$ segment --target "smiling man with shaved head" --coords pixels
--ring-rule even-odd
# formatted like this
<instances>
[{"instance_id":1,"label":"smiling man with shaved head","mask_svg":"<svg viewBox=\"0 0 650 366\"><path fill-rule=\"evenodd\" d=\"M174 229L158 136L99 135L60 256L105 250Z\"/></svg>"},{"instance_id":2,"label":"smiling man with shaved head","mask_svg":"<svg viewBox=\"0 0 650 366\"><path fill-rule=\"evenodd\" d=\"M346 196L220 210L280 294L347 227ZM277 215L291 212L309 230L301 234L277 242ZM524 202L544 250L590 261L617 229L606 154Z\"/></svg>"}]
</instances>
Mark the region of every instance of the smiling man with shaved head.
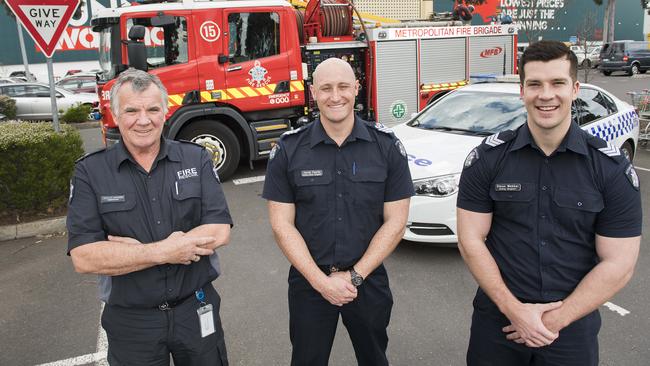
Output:
<instances>
[{"instance_id":1,"label":"smiling man with shaved head","mask_svg":"<svg viewBox=\"0 0 650 366\"><path fill-rule=\"evenodd\" d=\"M383 261L394 249L403 235L413 188L405 151L400 141L384 125L365 122L354 115L354 106L359 84L350 65L341 59L331 58L321 63L314 71L311 92L320 112L320 118L309 125L285 134L271 152L266 175L263 197L268 200L270 220L278 245L291 263L288 292L293 366L327 366L339 316L348 330L359 365L375 366L388 365L386 350L388 342L387 329L393 302Z\"/></svg>"}]
</instances>

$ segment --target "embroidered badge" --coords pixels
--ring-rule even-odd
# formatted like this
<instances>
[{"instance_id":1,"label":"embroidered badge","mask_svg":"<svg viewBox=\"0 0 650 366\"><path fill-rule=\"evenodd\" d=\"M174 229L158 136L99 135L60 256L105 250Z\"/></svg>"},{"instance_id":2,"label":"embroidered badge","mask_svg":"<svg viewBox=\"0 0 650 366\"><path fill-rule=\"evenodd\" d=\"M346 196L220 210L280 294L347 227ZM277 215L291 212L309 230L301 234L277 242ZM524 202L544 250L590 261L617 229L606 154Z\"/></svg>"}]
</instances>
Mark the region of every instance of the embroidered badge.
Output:
<instances>
[{"instance_id":1,"label":"embroidered badge","mask_svg":"<svg viewBox=\"0 0 650 366\"><path fill-rule=\"evenodd\" d=\"M397 147L400 153L403 157L407 157L407 154L405 149L403 145L399 139L397 140L396 140L395 144Z\"/></svg>"},{"instance_id":2,"label":"embroidered badge","mask_svg":"<svg viewBox=\"0 0 650 366\"><path fill-rule=\"evenodd\" d=\"M176 172L177 175L179 180L190 178L198 176L198 172L196 167L192 167L194 168L185 169Z\"/></svg>"},{"instance_id":3,"label":"embroidered badge","mask_svg":"<svg viewBox=\"0 0 650 366\"><path fill-rule=\"evenodd\" d=\"M266 86L271 80L271 78L266 76L268 74L268 70L263 67L259 61L254 61L254 67L249 70L248 73L251 77L246 79L250 86L258 88Z\"/></svg>"},{"instance_id":4,"label":"embroidered badge","mask_svg":"<svg viewBox=\"0 0 650 366\"><path fill-rule=\"evenodd\" d=\"M218 175L218 170L216 166L215 167L214 165L212 170L215 177L218 182L220 183L220 179Z\"/></svg>"},{"instance_id":5,"label":"embroidered badge","mask_svg":"<svg viewBox=\"0 0 650 366\"><path fill-rule=\"evenodd\" d=\"M270 152L269 156L269 160L273 160L277 153L281 148L280 148L279 144L274 144L274 145L271 151Z\"/></svg>"},{"instance_id":6,"label":"embroidered badge","mask_svg":"<svg viewBox=\"0 0 650 366\"><path fill-rule=\"evenodd\" d=\"M73 181L71 178L70 183L70 188L69 199L69 203L71 203L73 196L74 188Z\"/></svg>"},{"instance_id":7,"label":"embroidered badge","mask_svg":"<svg viewBox=\"0 0 650 366\"><path fill-rule=\"evenodd\" d=\"M635 170L632 165L631 163L626 170L625 174L628 179L632 185L636 190L639 190L639 179L637 174Z\"/></svg>"},{"instance_id":8,"label":"embroidered badge","mask_svg":"<svg viewBox=\"0 0 650 366\"><path fill-rule=\"evenodd\" d=\"M465 167L463 168L468 168L472 166L479 158L479 156L477 148L474 148L468 155L465 160L463 166Z\"/></svg>"},{"instance_id":9,"label":"embroidered badge","mask_svg":"<svg viewBox=\"0 0 650 366\"><path fill-rule=\"evenodd\" d=\"M496 183L495 186L495 191L500 192L517 192L522 190L522 185L519 183Z\"/></svg>"}]
</instances>

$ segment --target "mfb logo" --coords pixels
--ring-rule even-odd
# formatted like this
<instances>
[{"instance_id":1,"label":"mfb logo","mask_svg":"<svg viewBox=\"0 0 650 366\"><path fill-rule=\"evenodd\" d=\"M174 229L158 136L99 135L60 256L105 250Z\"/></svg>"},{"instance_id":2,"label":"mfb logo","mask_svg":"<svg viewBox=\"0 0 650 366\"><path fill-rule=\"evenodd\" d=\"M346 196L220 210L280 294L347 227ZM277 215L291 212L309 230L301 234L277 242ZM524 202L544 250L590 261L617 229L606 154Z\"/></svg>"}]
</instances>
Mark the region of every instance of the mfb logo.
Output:
<instances>
[{"instance_id":1,"label":"mfb logo","mask_svg":"<svg viewBox=\"0 0 650 366\"><path fill-rule=\"evenodd\" d=\"M493 48L489 48L484 50L480 53L480 57L485 58L496 56L502 53L503 49L504 48L499 47L495 47Z\"/></svg>"}]
</instances>

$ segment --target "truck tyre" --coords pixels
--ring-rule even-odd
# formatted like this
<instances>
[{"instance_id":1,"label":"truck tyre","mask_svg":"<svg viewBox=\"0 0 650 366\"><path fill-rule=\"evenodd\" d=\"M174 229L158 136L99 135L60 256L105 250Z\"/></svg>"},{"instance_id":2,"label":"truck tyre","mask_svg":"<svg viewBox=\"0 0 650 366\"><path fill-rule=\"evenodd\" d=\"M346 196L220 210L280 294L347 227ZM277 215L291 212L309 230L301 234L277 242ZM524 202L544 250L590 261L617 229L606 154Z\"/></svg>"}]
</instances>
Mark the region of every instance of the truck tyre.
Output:
<instances>
[{"instance_id":1,"label":"truck tyre","mask_svg":"<svg viewBox=\"0 0 650 366\"><path fill-rule=\"evenodd\" d=\"M639 67L638 63L634 63L631 65L630 72L629 70L628 75L632 76L633 75L639 74Z\"/></svg>"},{"instance_id":2,"label":"truck tyre","mask_svg":"<svg viewBox=\"0 0 650 366\"><path fill-rule=\"evenodd\" d=\"M603 74L606 76L610 76L612 72L610 71L603 71Z\"/></svg>"},{"instance_id":3,"label":"truck tyre","mask_svg":"<svg viewBox=\"0 0 650 366\"><path fill-rule=\"evenodd\" d=\"M224 181L230 178L238 166L240 158L240 145L236 136L230 128L216 120L200 120L191 123L183 128L175 138L190 141L203 145L212 155L213 163L221 180Z\"/></svg>"}]
</instances>

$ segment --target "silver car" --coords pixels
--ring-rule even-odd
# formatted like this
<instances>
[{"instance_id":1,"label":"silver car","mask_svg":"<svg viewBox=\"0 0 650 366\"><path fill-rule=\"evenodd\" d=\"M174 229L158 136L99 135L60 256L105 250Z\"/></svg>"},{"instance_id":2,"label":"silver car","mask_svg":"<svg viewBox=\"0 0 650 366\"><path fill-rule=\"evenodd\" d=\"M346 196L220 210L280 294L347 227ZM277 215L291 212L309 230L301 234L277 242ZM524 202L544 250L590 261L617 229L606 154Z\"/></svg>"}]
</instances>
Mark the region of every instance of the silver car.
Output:
<instances>
[{"instance_id":1,"label":"silver car","mask_svg":"<svg viewBox=\"0 0 650 366\"><path fill-rule=\"evenodd\" d=\"M6 95L16 101L16 118L26 120L51 120L53 113L51 108L50 89L48 85L39 83L17 83L13 84L6 84L0 85L0 95ZM94 108L98 107L98 99L97 95L89 94L76 94L61 88L55 88L56 94L56 104L60 115L71 107L79 104L88 105Z\"/></svg>"}]
</instances>

